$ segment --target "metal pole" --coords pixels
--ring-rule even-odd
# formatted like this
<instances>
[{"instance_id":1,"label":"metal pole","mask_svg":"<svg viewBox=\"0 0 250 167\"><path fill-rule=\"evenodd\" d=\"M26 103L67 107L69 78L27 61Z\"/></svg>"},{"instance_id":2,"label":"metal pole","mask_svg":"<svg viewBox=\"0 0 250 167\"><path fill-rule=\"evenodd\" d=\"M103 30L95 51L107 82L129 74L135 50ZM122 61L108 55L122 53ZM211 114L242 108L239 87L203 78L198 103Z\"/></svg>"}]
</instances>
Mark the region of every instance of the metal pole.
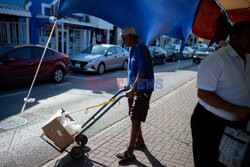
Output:
<instances>
[{"instance_id":1,"label":"metal pole","mask_svg":"<svg viewBox=\"0 0 250 167\"><path fill-rule=\"evenodd\" d=\"M56 18L51 18L54 20L54 24L48 40L44 50L38 66L34 77L28 93L26 97L25 99L24 97L24 104L20 113L19 112L19 117L18 122L16 126L12 137L6 154L5 157L3 165L3 167L6 162L10 148L13 142L17 129L18 126L20 122L20 118L21 118L24 111L27 103L30 102L34 102L34 99L29 99L30 94L32 90L34 84L42 62L47 49L52 35L56 24Z\"/></svg>"}]
</instances>

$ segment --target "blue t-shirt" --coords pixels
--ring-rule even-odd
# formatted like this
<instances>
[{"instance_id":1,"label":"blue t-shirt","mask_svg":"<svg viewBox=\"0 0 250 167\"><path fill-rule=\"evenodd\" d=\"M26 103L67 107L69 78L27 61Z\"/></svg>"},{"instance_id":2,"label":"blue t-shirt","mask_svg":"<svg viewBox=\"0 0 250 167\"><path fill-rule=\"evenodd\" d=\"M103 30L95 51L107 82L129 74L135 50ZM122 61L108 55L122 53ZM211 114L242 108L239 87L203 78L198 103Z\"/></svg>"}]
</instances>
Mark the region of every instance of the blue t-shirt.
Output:
<instances>
[{"instance_id":1,"label":"blue t-shirt","mask_svg":"<svg viewBox=\"0 0 250 167\"><path fill-rule=\"evenodd\" d=\"M145 77L140 83L137 87L136 91L147 91L145 92L153 91L154 89L154 75L153 70L152 59L149 51L147 47L142 43L138 42L130 51L128 67L128 75L130 86L131 89L132 87L137 75L138 71L146 71L146 75Z\"/></svg>"}]
</instances>

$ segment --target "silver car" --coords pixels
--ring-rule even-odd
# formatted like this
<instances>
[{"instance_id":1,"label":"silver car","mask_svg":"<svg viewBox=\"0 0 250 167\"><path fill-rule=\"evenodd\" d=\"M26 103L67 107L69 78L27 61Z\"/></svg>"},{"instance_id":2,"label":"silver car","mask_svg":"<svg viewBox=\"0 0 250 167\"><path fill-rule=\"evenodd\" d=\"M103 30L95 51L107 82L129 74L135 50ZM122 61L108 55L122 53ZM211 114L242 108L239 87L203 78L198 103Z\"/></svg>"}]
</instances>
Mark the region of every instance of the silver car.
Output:
<instances>
[{"instance_id":1,"label":"silver car","mask_svg":"<svg viewBox=\"0 0 250 167\"><path fill-rule=\"evenodd\" d=\"M68 59L72 70L75 71L89 71L98 72L99 74L103 74L106 70L118 68L121 68L125 70L127 69L129 53L124 49L119 46L115 45L103 44L97 44L91 46L84 50L79 54Z\"/></svg>"},{"instance_id":2,"label":"silver car","mask_svg":"<svg viewBox=\"0 0 250 167\"><path fill-rule=\"evenodd\" d=\"M193 49L192 51L191 47L185 47L182 53L183 53L183 58L186 59L192 58L194 53L193 54Z\"/></svg>"}]
</instances>

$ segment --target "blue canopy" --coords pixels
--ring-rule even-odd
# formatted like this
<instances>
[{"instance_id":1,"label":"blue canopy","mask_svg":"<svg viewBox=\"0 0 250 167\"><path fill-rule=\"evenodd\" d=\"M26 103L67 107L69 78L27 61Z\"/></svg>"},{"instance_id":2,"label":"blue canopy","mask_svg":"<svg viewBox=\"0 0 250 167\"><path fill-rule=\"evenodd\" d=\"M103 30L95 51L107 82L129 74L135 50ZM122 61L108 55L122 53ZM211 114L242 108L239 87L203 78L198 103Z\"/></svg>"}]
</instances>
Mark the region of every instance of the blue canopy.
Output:
<instances>
[{"instance_id":1,"label":"blue canopy","mask_svg":"<svg viewBox=\"0 0 250 167\"><path fill-rule=\"evenodd\" d=\"M58 19L73 13L83 13L98 17L111 23L115 25L120 28L130 27L134 27L137 33L141 38L140 38L146 45L150 45L153 41L159 37L164 34L170 37L180 39L185 41L187 40L192 27L198 4L199 4L199 0L60 0L59 8L58 13Z\"/></svg>"}]
</instances>

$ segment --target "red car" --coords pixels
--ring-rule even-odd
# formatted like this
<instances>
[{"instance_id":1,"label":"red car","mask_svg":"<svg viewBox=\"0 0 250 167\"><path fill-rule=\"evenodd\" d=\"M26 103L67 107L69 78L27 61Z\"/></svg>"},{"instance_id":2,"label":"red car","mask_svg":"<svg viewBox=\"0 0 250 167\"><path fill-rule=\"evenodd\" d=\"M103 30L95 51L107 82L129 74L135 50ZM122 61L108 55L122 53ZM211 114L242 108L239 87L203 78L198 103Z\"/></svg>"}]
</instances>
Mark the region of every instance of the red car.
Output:
<instances>
[{"instance_id":1,"label":"red car","mask_svg":"<svg viewBox=\"0 0 250 167\"><path fill-rule=\"evenodd\" d=\"M0 87L23 84L27 83L31 83L35 74L37 68L41 57L45 47L37 45L19 45L17 46L0 46ZM36 81L47 80L51 80L55 82L61 82L66 74L69 72L70 67L68 63L68 58L67 56L56 51L52 49L48 48L46 52L37 77Z\"/></svg>"}]
</instances>

